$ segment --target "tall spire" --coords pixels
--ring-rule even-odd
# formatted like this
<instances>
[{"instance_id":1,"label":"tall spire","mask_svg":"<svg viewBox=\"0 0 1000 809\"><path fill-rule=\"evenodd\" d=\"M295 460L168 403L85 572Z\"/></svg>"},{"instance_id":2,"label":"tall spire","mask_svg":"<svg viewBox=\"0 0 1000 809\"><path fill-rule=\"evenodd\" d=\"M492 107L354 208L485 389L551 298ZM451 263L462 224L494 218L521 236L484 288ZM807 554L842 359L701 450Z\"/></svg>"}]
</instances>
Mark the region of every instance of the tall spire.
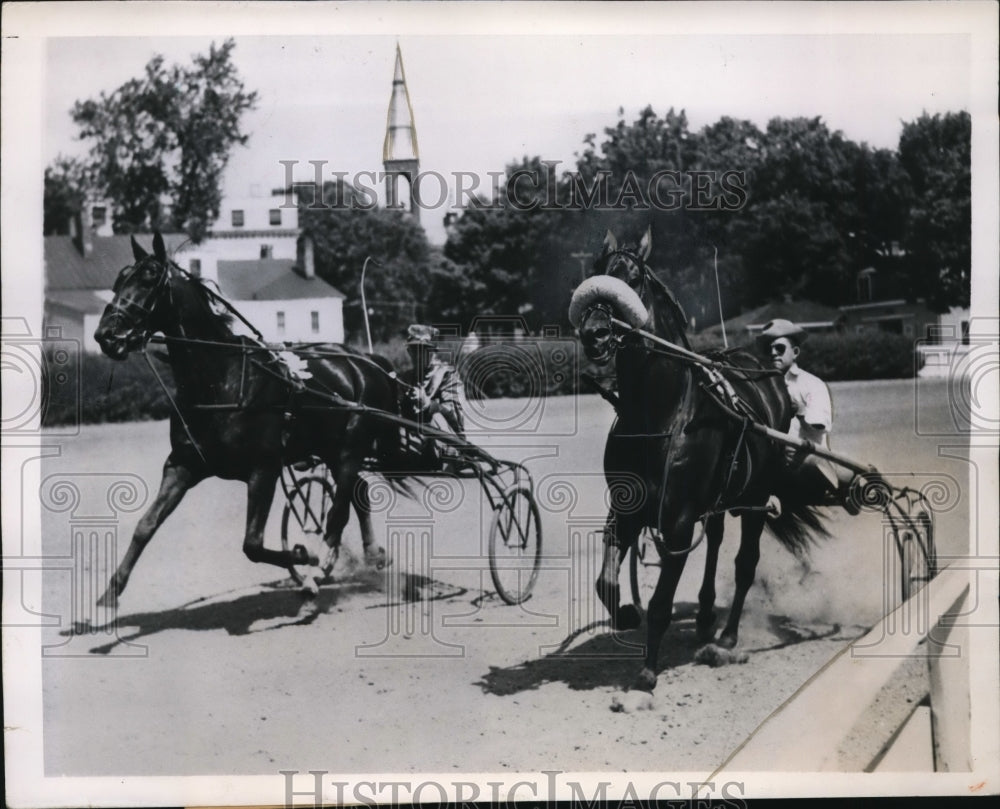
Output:
<instances>
[{"instance_id":1,"label":"tall spire","mask_svg":"<svg viewBox=\"0 0 1000 809\"><path fill-rule=\"evenodd\" d=\"M419 161L419 155L412 108L406 84L400 47L397 43L393 83L387 118L387 127L383 151L383 163L400 161Z\"/></svg>"}]
</instances>

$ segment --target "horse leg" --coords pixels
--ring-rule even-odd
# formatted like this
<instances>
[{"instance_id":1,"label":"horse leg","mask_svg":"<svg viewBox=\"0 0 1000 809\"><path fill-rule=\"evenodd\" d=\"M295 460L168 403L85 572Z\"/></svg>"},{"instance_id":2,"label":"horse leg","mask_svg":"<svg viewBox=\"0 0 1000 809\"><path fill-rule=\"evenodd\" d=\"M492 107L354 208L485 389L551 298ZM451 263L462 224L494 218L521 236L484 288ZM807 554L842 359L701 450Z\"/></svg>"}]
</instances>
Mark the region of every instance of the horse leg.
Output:
<instances>
[{"instance_id":1,"label":"horse leg","mask_svg":"<svg viewBox=\"0 0 1000 809\"><path fill-rule=\"evenodd\" d=\"M623 520L615 511L611 511L608 516L604 533L604 547L601 571L595 584L595 588L600 599L609 613L613 630L625 630L637 628L641 621L638 609L633 605L620 605L619 572L625 553L636 542L641 528L635 520Z\"/></svg>"},{"instance_id":2,"label":"horse leg","mask_svg":"<svg viewBox=\"0 0 1000 809\"><path fill-rule=\"evenodd\" d=\"M716 616L714 609L716 594L715 584L719 549L723 540L724 522L724 514L715 514L707 519L705 528L707 545L707 553L702 584L699 594L699 609L696 620L697 632L697 638L700 643L707 643L713 640Z\"/></svg>"},{"instance_id":3,"label":"horse leg","mask_svg":"<svg viewBox=\"0 0 1000 809\"><path fill-rule=\"evenodd\" d=\"M287 567L292 564L318 564L318 559L311 556L305 548L298 546L288 551L264 548L264 531L272 503L280 469L255 469L250 475L247 482L248 489L247 516L243 550L248 559L256 563L266 563L281 567Z\"/></svg>"},{"instance_id":4,"label":"horse leg","mask_svg":"<svg viewBox=\"0 0 1000 809\"><path fill-rule=\"evenodd\" d=\"M652 691L656 684L657 676L656 671L661 641L672 620L673 603L677 587L689 554L685 552L690 546L693 534L694 518L689 517L678 522L667 546L668 553L661 553L661 571L647 610L647 648L644 668L640 672L634 687L641 690Z\"/></svg>"},{"instance_id":5,"label":"horse leg","mask_svg":"<svg viewBox=\"0 0 1000 809\"><path fill-rule=\"evenodd\" d=\"M376 543L371 514L371 503L368 482L359 475L353 488L352 503L359 520L362 537L362 541L366 562L370 565L380 570L387 566L387 558L385 549Z\"/></svg>"},{"instance_id":6,"label":"horse leg","mask_svg":"<svg viewBox=\"0 0 1000 809\"><path fill-rule=\"evenodd\" d=\"M187 491L201 479L189 468L172 462L169 458L165 464L160 487L155 500L139 521L125 555L103 594L97 601L97 605L103 607L115 607L118 603L118 596L124 591L132 571L140 555L158 528L181 500Z\"/></svg>"},{"instance_id":7,"label":"horse leg","mask_svg":"<svg viewBox=\"0 0 1000 809\"><path fill-rule=\"evenodd\" d=\"M736 580L736 587L732 604L726 625L717 644L730 650L736 646L738 639L738 629L745 598L754 580L756 568L760 555L760 538L765 522L765 516L762 511L746 512L741 518L741 544L735 560Z\"/></svg>"}]
</instances>

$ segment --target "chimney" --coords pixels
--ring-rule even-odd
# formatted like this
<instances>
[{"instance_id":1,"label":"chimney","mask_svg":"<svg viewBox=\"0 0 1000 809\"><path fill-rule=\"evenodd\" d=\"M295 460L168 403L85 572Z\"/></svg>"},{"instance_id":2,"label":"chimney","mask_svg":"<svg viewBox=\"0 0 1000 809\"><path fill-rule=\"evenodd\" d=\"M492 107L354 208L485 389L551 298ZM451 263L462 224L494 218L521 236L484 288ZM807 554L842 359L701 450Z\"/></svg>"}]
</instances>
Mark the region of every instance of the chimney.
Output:
<instances>
[{"instance_id":1,"label":"chimney","mask_svg":"<svg viewBox=\"0 0 1000 809\"><path fill-rule=\"evenodd\" d=\"M304 236L300 238L300 258L299 263L304 277L311 280L315 278L314 246L311 238Z\"/></svg>"},{"instance_id":2,"label":"chimney","mask_svg":"<svg viewBox=\"0 0 1000 809\"><path fill-rule=\"evenodd\" d=\"M74 245L82 256L86 257L90 255L93 249L93 243L90 229L88 225L87 218L82 210L77 210L70 219L70 234Z\"/></svg>"}]
</instances>

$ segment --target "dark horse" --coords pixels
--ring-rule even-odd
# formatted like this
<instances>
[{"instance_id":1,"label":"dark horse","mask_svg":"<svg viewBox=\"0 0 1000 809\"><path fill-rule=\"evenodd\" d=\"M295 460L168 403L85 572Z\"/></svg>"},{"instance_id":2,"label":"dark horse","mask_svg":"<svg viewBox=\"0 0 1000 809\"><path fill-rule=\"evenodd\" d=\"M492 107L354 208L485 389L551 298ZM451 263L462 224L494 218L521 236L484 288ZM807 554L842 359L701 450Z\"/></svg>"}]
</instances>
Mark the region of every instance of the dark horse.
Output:
<instances>
[{"instance_id":1,"label":"dark horse","mask_svg":"<svg viewBox=\"0 0 1000 809\"><path fill-rule=\"evenodd\" d=\"M693 541L695 524L703 522L707 543L707 557L696 622L700 642L714 639L715 574L726 510L741 514L741 543L736 559L736 590L729 616L717 644L729 649L736 645L741 611L759 559L759 540L766 521L765 505L770 494L780 494L784 512L769 525L783 545L800 554L815 532L824 532L815 512L786 492L779 490L785 450L777 444L743 429L745 425L718 405L740 409L744 415L786 433L794 412L783 380L747 352L735 349L714 356L723 372L713 375L706 369L613 322L631 305L630 322L684 349L689 349L684 313L669 290L645 264L652 246L648 230L637 247L619 246L609 231L596 269L591 298L578 301L574 294L580 338L587 356L599 364L614 362L618 390L617 417L608 437L604 458L605 476L612 495L632 489L628 497L613 497L605 531L605 558L595 587L616 628L638 627L640 614L633 605L621 605L618 575L622 559L645 526L657 529L662 570L648 607L646 660L636 687L653 689L660 641L671 620L675 592ZM630 507L615 506L624 498Z\"/></svg>"},{"instance_id":2,"label":"dark horse","mask_svg":"<svg viewBox=\"0 0 1000 809\"><path fill-rule=\"evenodd\" d=\"M117 361L145 347L153 333L163 333L176 389L176 408L170 423L171 448L156 499L139 521L128 550L98 604L115 605L145 545L191 487L211 476L247 482L248 502L243 551L250 560L282 566L319 563L300 546L287 551L264 548L263 533L282 466L318 455L334 472L336 489L324 538L330 549L338 547L353 504L360 520L366 560L381 565L385 552L374 543L367 483L359 474L366 455L390 456L398 445L398 429L365 413L363 407L349 407L351 403L398 413L398 387L388 362L333 345L309 346L296 353L305 361L308 375L294 376L285 362L258 340L233 333L230 313L216 311L219 298L203 281L186 273L168 259L161 236L154 235L152 256L132 240L135 263L123 269L114 284L114 297L105 309L94 337L106 355Z\"/></svg>"}]
</instances>

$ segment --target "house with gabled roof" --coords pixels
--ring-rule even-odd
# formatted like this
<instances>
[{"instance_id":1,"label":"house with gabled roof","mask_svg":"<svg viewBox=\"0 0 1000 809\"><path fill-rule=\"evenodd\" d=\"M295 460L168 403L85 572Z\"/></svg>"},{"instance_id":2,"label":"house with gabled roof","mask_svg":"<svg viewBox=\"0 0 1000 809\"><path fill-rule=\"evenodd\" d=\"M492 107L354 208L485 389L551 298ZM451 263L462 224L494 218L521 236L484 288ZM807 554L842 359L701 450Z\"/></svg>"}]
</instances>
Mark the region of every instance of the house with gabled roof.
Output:
<instances>
[{"instance_id":1,"label":"house with gabled roof","mask_svg":"<svg viewBox=\"0 0 1000 809\"><path fill-rule=\"evenodd\" d=\"M179 266L194 275L216 283L223 295L271 342L344 342L343 293L316 276L311 242L300 233L296 207L278 205L275 198L257 194L241 200L225 200L219 217L201 244L192 244L184 234L163 234L168 253ZM79 340L85 351L95 353L100 350L92 337L105 307L112 297L111 288L121 269L133 263L130 236L112 234L107 223L93 214L96 206L88 205L72 224L70 235L45 237L45 327L59 329L63 338Z\"/></svg>"}]
</instances>

